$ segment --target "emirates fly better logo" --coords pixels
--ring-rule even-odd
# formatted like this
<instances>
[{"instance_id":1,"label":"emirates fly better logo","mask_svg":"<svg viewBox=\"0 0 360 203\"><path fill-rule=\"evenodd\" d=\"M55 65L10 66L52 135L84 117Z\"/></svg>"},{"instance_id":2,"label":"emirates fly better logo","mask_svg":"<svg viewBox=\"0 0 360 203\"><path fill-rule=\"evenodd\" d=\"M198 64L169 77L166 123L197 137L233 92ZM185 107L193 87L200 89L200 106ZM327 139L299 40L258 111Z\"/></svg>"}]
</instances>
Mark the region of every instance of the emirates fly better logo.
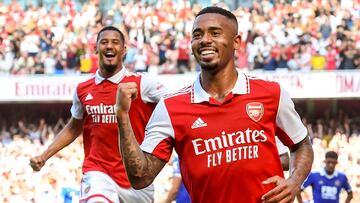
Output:
<instances>
[{"instance_id":1,"label":"emirates fly better logo","mask_svg":"<svg viewBox=\"0 0 360 203\"><path fill-rule=\"evenodd\" d=\"M256 102L251 102L246 105L246 110L249 117L256 122L258 122L262 117L264 113L264 108L262 103Z\"/></svg>"}]
</instances>

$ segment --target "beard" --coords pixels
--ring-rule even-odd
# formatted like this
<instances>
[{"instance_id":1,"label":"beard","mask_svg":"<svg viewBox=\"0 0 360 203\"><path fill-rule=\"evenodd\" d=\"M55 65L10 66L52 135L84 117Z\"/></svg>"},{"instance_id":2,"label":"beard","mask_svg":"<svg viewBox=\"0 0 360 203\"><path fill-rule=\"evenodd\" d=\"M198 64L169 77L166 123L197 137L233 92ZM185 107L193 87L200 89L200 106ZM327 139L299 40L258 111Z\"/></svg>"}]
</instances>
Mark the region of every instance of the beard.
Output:
<instances>
[{"instance_id":1,"label":"beard","mask_svg":"<svg viewBox=\"0 0 360 203\"><path fill-rule=\"evenodd\" d=\"M119 64L102 64L102 68L106 70L107 72L111 72L115 71L118 65Z\"/></svg>"},{"instance_id":2,"label":"beard","mask_svg":"<svg viewBox=\"0 0 360 203\"><path fill-rule=\"evenodd\" d=\"M208 62L198 61L199 66L200 64L201 69L208 70L213 70L217 68L218 67L218 63L213 63L209 62L208 64Z\"/></svg>"}]
</instances>

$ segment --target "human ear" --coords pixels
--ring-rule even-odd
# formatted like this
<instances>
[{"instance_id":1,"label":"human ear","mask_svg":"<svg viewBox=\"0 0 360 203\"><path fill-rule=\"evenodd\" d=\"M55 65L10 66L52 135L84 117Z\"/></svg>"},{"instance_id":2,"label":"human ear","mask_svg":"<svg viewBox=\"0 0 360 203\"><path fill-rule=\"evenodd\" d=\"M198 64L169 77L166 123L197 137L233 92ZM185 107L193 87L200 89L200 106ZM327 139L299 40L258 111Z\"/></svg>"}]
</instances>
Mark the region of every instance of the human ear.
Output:
<instances>
[{"instance_id":1,"label":"human ear","mask_svg":"<svg viewBox=\"0 0 360 203\"><path fill-rule=\"evenodd\" d=\"M241 37L238 33L234 38L234 49L236 50L240 49L241 45L242 42Z\"/></svg>"}]
</instances>

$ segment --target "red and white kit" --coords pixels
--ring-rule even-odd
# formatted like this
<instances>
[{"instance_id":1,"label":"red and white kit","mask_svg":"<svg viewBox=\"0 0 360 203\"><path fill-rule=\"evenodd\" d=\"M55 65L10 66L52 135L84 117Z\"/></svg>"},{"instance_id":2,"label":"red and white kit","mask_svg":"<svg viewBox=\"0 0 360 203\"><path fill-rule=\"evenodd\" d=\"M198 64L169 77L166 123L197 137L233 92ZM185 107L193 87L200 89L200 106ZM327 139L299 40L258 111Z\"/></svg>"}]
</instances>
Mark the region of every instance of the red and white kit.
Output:
<instances>
[{"instance_id":1,"label":"red and white kit","mask_svg":"<svg viewBox=\"0 0 360 203\"><path fill-rule=\"evenodd\" d=\"M291 149L297 143L301 142L307 136L307 131L294 108L294 104L287 93L277 83L250 77L238 71L238 78L234 87L221 104L211 97L201 86L199 76L194 84L162 99L157 106L146 128L145 139L141 146L144 151L150 153L163 160L167 161L171 155L173 147L179 156L181 174L185 185L192 197L192 202L198 203L213 202L241 202L248 203L261 202L261 196L276 185L265 185L261 182L272 176L277 175L283 177L283 173L275 140L275 134L287 146Z\"/></svg>"},{"instance_id":2,"label":"red and white kit","mask_svg":"<svg viewBox=\"0 0 360 203\"><path fill-rule=\"evenodd\" d=\"M129 114L133 131L139 143L143 142L145 127L156 104L167 91L162 84L158 83L145 75L135 73L131 73L124 68L113 76L106 79L101 77L98 71L93 77L86 81L79 84L74 95L71 111L73 117L77 119L84 119L83 141L84 145L85 157L82 170L84 174L81 191L81 199L84 200L93 197L104 196L108 198L107 194L110 189L108 188L101 189L101 188L94 189L91 183L86 183L85 179L89 181L102 178L101 177L88 177L88 172L99 172L106 176L110 177L118 187L131 189L119 151L117 122L115 114L115 109L117 88L119 83L133 82L137 83L138 91L138 96L132 103ZM151 198L146 202L150 202L154 194L147 194L144 198ZM121 199L126 200L126 197L122 197L119 193ZM136 198L131 202L139 202ZM109 185L107 181L102 185ZM146 190L154 192L148 189Z\"/></svg>"}]
</instances>

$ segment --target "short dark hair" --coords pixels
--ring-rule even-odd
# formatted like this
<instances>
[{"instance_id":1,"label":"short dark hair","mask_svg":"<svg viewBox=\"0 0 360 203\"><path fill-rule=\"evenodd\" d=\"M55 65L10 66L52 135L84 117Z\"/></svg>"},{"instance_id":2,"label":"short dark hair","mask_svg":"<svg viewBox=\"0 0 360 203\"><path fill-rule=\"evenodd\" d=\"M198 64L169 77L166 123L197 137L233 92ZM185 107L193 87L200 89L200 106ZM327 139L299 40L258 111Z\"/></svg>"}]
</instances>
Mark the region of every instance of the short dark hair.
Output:
<instances>
[{"instance_id":1,"label":"short dark hair","mask_svg":"<svg viewBox=\"0 0 360 203\"><path fill-rule=\"evenodd\" d=\"M214 6L210 6L202 9L196 16L196 18L201 15L208 13L214 13L222 15L228 18L233 21L236 25L236 32L238 29L238 24L236 16L231 12L227 10L220 7Z\"/></svg>"},{"instance_id":2,"label":"short dark hair","mask_svg":"<svg viewBox=\"0 0 360 203\"><path fill-rule=\"evenodd\" d=\"M338 158L338 154L334 151L328 151L327 153L326 151L325 158L325 159L330 158L337 160Z\"/></svg>"},{"instance_id":3,"label":"short dark hair","mask_svg":"<svg viewBox=\"0 0 360 203\"><path fill-rule=\"evenodd\" d=\"M117 28L113 26L107 26L103 27L98 33L97 36L96 43L98 43L100 34L105 31L109 30L118 32L120 35L120 37L123 43L125 43L125 37L123 33Z\"/></svg>"}]
</instances>

